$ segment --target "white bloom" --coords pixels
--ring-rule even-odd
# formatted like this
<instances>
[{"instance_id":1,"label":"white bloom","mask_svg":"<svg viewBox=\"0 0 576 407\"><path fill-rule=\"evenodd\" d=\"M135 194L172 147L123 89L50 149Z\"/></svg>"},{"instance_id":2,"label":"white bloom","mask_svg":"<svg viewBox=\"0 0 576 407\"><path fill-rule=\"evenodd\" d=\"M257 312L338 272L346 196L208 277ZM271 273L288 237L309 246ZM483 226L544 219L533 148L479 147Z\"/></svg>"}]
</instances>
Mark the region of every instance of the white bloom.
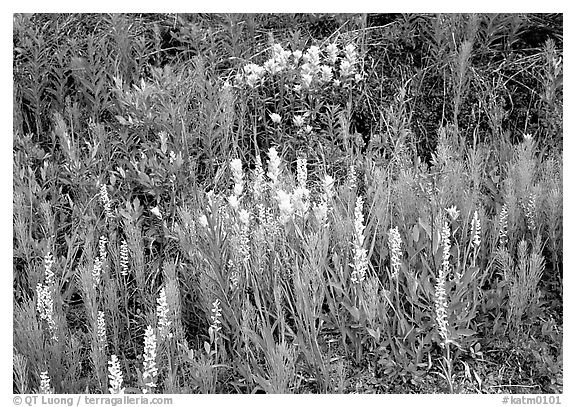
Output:
<instances>
[{"instance_id":1,"label":"white bloom","mask_svg":"<svg viewBox=\"0 0 576 407\"><path fill-rule=\"evenodd\" d=\"M153 329L150 324L145 331L144 341L143 368L143 372L142 376L145 387L141 390L145 394L150 393L156 386L155 380L158 372L156 361L157 351L157 339Z\"/></svg>"},{"instance_id":2,"label":"white bloom","mask_svg":"<svg viewBox=\"0 0 576 407\"><path fill-rule=\"evenodd\" d=\"M452 219L454 221L458 219L460 213L459 212L456 206L452 206L452 207L445 209L445 210Z\"/></svg>"},{"instance_id":3,"label":"white bloom","mask_svg":"<svg viewBox=\"0 0 576 407\"><path fill-rule=\"evenodd\" d=\"M447 294L445 285L449 270L450 244L450 230L448 222L445 222L441 233L441 237L443 244L443 259L442 266L438 274L436 281L435 296L434 300L435 304L436 320L438 331L443 342L441 344L443 347L449 341L448 322L448 317L447 313L448 307Z\"/></svg>"},{"instance_id":4,"label":"white bloom","mask_svg":"<svg viewBox=\"0 0 576 407\"><path fill-rule=\"evenodd\" d=\"M304 122L304 120L303 116L299 115L293 117L295 118L293 119L294 123L297 127L299 127L303 126Z\"/></svg>"},{"instance_id":5,"label":"white bloom","mask_svg":"<svg viewBox=\"0 0 576 407\"><path fill-rule=\"evenodd\" d=\"M363 204L363 199L360 195L356 200L354 223L354 230L355 230L353 246L354 246L354 261L352 265L353 270L351 274L351 282L360 284L364 281L368 267L368 260L367 251L364 247L364 242L365 238L364 233L365 225L364 227Z\"/></svg>"},{"instance_id":6,"label":"white bloom","mask_svg":"<svg viewBox=\"0 0 576 407\"><path fill-rule=\"evenodd\" d=\"M258 65L253 63L248 64L244 66L244 71L246 75L255 75L259 78L261 78L265 73L265 69L262 67Z\"/></svg>"},{"instance_id":7,"label":"white bloom","mask_svg":"<svg viewBox=\"0 0 576 407\"><path fill-rule=\"evenodd\" d=\"M293 54L295 64L298 64L299 61L302 56L303 55L301 50L297 50L292 53L292 56Z\"/></svg>"},{"instance_id":8,"label":"white bloom","mask_svg":"<svg viewBox=\"0 0 576 407\"><path fill-rule=\"evenodd\" d=\"M99 239L99 253L101 262L103 263L106 261L107 257L107 253L106 246L108 242L106 236L102 235Z\"/></svg>"},{"instance_id":9,"label":"white bloom","mask_svg":"<svg viewBox=\"0 0 576 407\"><path fill-rule=\"evenodd\" d=\"M47 323L49 331L52 333L52 338L57 341L58 339L56 335L56 323L54 319L54 308L52 292L53 287L48 285L44 285L39 282L36 287L37 301L37 310L39 314L41 320L43 320Z\"/></svg>"},{"instance_id":10,"label":"white bloom","mask_svg":"<svg viewBox=\"0 0 576 407\"><path fill-rule=\"evenodd\" d=\"M329 175L326 175L323 180L323 187L325 195L328 200L332 198L334 195L334 178Z\"/></svg>"},{"instance_id":11,"label":"white bloom","mask_svg":"<svg viewBox=\"0 0 576 407\"><path fill-rule=\"evenodd\" d=\"M106 330L105 315L103 311L98 311L97 326L97 331L98 345L99 343L101 349L105 348L107 346L106 335Z\"/></svg>"},{"instance_id":12,"label":"white bloom","mask_svg":"<svg viewBox=\"0 0 576 407\"><path fill-rule=\"evenodd\" d=\"M349 168L349 171L347 177L348 188L353 189L357 186L357 177L356 172L355 165L351 164Z\"/></svg>"},{"instance_id":13,"label":"white bloom","mask_svg":"<svg viewBox=\"0 0 576 407\"><path fill-rule=\"evenodd\" d=\"M45 284L48 285L54 285L55 283L55 275L52 269L54 262L52 255L49 251L45 256L44 260L45 272Z\"/></svg>"},{"instance_id":14,"label":"white bloom","mask_svg":"<svg viewBox=\"0 0 576 407\"><path fill-rule=\"evenodd\" d=\"M208 227L208 221L206 215L202 214L204 215L199 216L198 221L198 222L203 228Z\"/></svg>"},{"instance_id":15,"label":"white bloom","mask_svg":"<svg viewBox=\"0 0 576 407\"><path fill-rule=\"evenodd\" d=\"M302 85L300 84L295 84L294 87L294 91L299 92L302 90Z\"/></svg>"},{"instance_id":16,"label":"white bloom","mask_svg":"<svg viewBox=\"0 0 576 407\"><path fill-rule=\"evenodd\" d=\"M282 70L280 66L275 59L269 59L264 63L264 67L266 71L273 75L274 75Z\"/></svg>"},{"instance_id":17,"label":"white bloom","mask_svg":"<svg viewBox=\"0 0 576 407\"><path fill-rule=\"evenodd\" d=\"M275 113L271 113L270 116L271 119L273 123L278 124L282 123L281 122L281 118L279 114Z\"/></svg>"},{"instance_id":18,"label":"white bloom","mask_svg":"<svg viewBox=\"0 0 576 407\"><path fill-rule=\"evenodd\" d=\"M311 133L313 129L312 126L308 125L307 125L304 130L305 130L306 133L309 134Z\"/></svg>"},{"instance_id":19,"label":"white bloom","mask_svg":"<svg viewBox=\"0 0 576 407\"><path fill-rule=\"evenodd\" d=\"M394 227L389 230L388 243L390 252L391 264L392 275L394 278L398 276L401 264L401 240L400 235L398 231L398 227Z\"/></svg>"},{"instance_id":20,"label":"white bloom","mask_svg":"<svg viewBox=\"0 0 576 407\"><path fill-rule=\"evenodd\" d=\"M246 77L246 82L250 87L254 88L258 85L261 80L261 79L258 75L254 74L251 74Z\"/></svg>"},{"instance_id":21,"label":"white bloom","mask_svg":"<svg viewBox=\"0 0 576 407\"><path fill-rule=\"evenodd\" d=\"M305 62L309 64L314 66L318 66L320 64L320 60L319 56L320 54L320 50L318 46L311 46L305 53L303 58Z\"/></svg>"},{"instance_id":22,"label":"white bloom","mask_svg":"<svg viewBox=\"0 0 576 407\"><path fill-rule=\"evenodd\" d=\"M109 378L110 384L109 390L110 394L124 394L125 389L122 387L123 383L123 375L120 367L120 363L116 355L111 355L111 359L108 363Z\"/></svg>"},{"instance_id":23,"label":"white bloom","mask_svg":"<svg viewBox=\"0 0 576 407\"><path fill-rule=\"evenodd\" d=\"M297 160L297 176L298 186L301 188L306 188L307 174L307 165L306 158L304 157L298 157Z\"/></svg>"},{"instance_id":24,"label":"white bloom","mask_svg":"<svg viewBox=\"0 0 576 407\"><path fill-rule=\"evenodd\" d=\"M237 196L235 195L230 195L228 198L228 202L231 208L236 211L237 210L239 209L239 201Z\"/></svg>"},{"instance_id":25,"label":"white bloom","mask_svg":"<svg viewBox=\"0 0 576 407\"><path fill-rule=\"evenodd\" d=\"M102 184L100 188L99 197L102 204L103 205L106 218L107 221L113 218L114 216L111 209L111 202L109 197L108 194L107 188L105 184Z\"/></svg>"},{"instance_id":26,"label":"white bloom","mask_svg":"<svg viewBox=\"0 0 576 407\"><path fill-rule=\"evenodd\" d=\"M280 71L286 67L288 63L289 59L289 58L292 54L290 51L284 50L281 44L274 44L272 51L273 55L273 59L276 61L279 72Z\"/></svg>"},{"instance_id":27,"label":"white bloom","mask_svg":"<svg viewBox=\"0 0 576 407\"><path fill-rule=\"evenodd\" d=\"M100 284L102 272L102 260L98 257L97 256L94 260L93 271L92 269L93 287L97 288Z\"/></svg>"},{"instance_id":28,"label":"white bloom","mask_svg":"<svg viewBox=\"0 0 576 407\"><path fill-rule=\"evenodd\" d=\"M222 315L222 310L220 306L220 302L217 298L212 305L213 307L211 311L212 315L210 316L211 320L211 324L209 328L209 331L211 338L217 339L216 335L221 329L221 321L220 319Z\"/></svg>"},{"instance_id":29,"label":"white bloom","mask_svg":"<svg viewBox=\"0 0 576 407\"><path fill-rule=\"evenodd\" d=\"M171 321L169 321L169 309L166 294L164 286L160 292L157 302L156 312L158 320L158 324L160 336L161 339L170 338L172 337L170 330Z\"/></svg>"},{"instance_id":30,"label":"white bloom","mask_svg":"<svg viewBox=\"0 0 576 407\"><path fill-rule=\"evenodd\" d=\"M508 207L506 203L502 206L502 207L499 218L499 236L500 246L504 246L507 242L508 238Z\"/></svg>"},{"instance_id":31,"label":"white bloom","mask_svg":"<svg viewBox=\"0 0 576 407\"><path fill-rule=\"evenodd\" d=\"M271 181L272 187L273 187L277 184L279 180L280 170L281 161L275 148L276 147L271 147L268 153L269 159L268 168L268 172L267 174Z\"/></svg>"},{"instance_id":32,"label":"white bloom","mask_svg":"<svg viewBox=\"0 0 576 407\"><path fill-rule=\"evenodd\" d=\"M362 81L364 79L362 75L358 73L356 73L354 77L355 81L358 82Z\"/></svg>"},{"instance_id":33,"label":"white bloom","mask_svg":"<svg viewBox=\"0 0 576 407\"><path fill-rule=\"evenodd\" d=\"M291 200L291 195L280 189L276 193L276 197L278 204L280 212L280 219L281 223L285 223L289 221L293 215L294 209Z\"/></svg>"},{"instance_id":34,"label":"white bloom","mask_svg":"<svg viewBox=\"0 0 576 407\"><path fill-rule=\"evenodd\" d=\"M301 75L302 81L302 85L305 87L310 87L312 82L313 78L311 74L303 74Z\"/></svg>"},{"instance_id":35,"label":"white bloom","mask_svg":"<svg viewBox=\"0 0 576 407\"><path fill-rule=\"evenodd\" d=\"M448 275L450 266L449 263L451 245L450 240L450 228L448 222L445 222L441 232L441 238L443 245L443 251L442 272L444 275Z\"/></svg>"},{"instance_id":36,"label":"white bloom","mask_svg":"<svg viewBox=\"0 0 576 407\"><path fill-rule=\"evenodd\" d=\"M241 209L238 214L240 222L245 226L248 226L249 224L250 215L248 211L245 209Z\"/></svg>"},{"instance_id":37,"label":"white bloom","mask_svg":"<svg viewBox=\"0 0 576 407\"><path fill-rule=\"evenodd\" d=\"M156 206L149 211L159 219L162 220L162 215L158 206Z\"/></svg>"},{"instance_id":38,"label":"white bloom","mask_svg":"<svg viewBox=\"0 0 576 407\"><path fill-rule=\"evenodd\" d=\"M242 193L244 188L244 179L243 181L244 175L242 169L242 164L240 159L236 158L231 160L230 165L233 177L234 184L234 194L239 197Z\"/></svg>"},{"instance_id":39,"label":"white bloom","mask_svg":"<svg viewBox=\"0 0 576 407\"><path fill-rule=\"evenodd\" d=\"M346 46L344 51L346 60L352 65L356 62L357 58L356 47L355 45L351 43Z\"/></svg>"},{"instance_id":40,"label":"white bloom","mask_svg":"<svg viewBox=\"0 0 576 407\"><path fill-rule=\"evenodd\" d=\"M331 67L326 65L323 65L320 67L321 71L321 77L322 81L327 82L332 80L333 76L332 69Z\"/></svg>"},{"instance_id":41,"label":"white bloom","mask_svg":"<svg viewBox=\"0 0 576 407\"><path fill-rule=\"evenodd\" d=\"M40 374L40 379L41 379L39 391L40 394L51 394L53 393L51 388L49 374L48 376L48 371L42 371Z\"/></svg>"},{"instance_id":42,"label":"white bloom","mask_svg":"<svg viewBox=\"0 0 576 407\"><path fill-rule=\"evenodd\" d=\"M121 275L126 276L128 275L129 271L129 255L128 246L126 240L122 240L122 242L120 248L120 263Z\"/></svg>"},{"instance_id":43,"label":"white bloom","mask_svg":"<svg viewBox=\"0 0 576 407\"><path fill-rule=\"evenodd\" d=\"M330 63L335 64L337 59L338 53L338 48L336 43L332 43L327 45L326 48L327 59Z\"/></svg>"},{"instance_id":44,"label":"white bloom","mask_svg":"<svg viewBox=\"0 0 576 407\"><path fill-rule=\"evenodd\" d=\"M300 187L295 188L292 194L291 198L292 206L295 212L302 216L308 211L309 207L309 198L310 192L307 188L298 186Z\"/></svg>"},{"instance_id":45,"label":"white bloom","mask_svg":"<svg viewBox=\"0 0 576 407\"><path fill-rule=\"evenodd\" d=\"M346 77L354 73L353 67L348 60L342 60L340 64L340 73L341 77Z\"/></svg>"},{"instance_id":46,"label":"white bloom","mask_svg":"<svg viewBox=\"0 0 576 407\"><path fill-rule=\"evenodd\" d=\"M480 246L481 241L480 239L481 231L481 227L480 222L477 211L475 211L471 223L471 231L472 241L473 245L477 247Z\"/></svg>"}]
</instances>

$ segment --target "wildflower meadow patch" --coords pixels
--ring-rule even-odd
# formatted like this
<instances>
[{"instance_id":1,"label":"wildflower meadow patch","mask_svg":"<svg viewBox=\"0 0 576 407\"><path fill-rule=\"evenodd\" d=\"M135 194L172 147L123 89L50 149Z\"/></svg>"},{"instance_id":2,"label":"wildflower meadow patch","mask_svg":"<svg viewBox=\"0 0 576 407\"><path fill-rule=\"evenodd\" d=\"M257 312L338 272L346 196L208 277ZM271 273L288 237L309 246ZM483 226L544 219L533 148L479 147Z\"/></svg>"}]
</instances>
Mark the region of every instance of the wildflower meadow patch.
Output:
<instances>
[{"instance_id":1,"label":"wildflower meadow patch","mask_svg":"<svg viewBox=\"0 0 576 407\"><path fill-rule=\"evenodd\" d=\"M14 14L13 19L14 120L13 135L13 393L173 394L178 393L563 393L563 22L561 14Z\"/></svg>"}]
</instances>

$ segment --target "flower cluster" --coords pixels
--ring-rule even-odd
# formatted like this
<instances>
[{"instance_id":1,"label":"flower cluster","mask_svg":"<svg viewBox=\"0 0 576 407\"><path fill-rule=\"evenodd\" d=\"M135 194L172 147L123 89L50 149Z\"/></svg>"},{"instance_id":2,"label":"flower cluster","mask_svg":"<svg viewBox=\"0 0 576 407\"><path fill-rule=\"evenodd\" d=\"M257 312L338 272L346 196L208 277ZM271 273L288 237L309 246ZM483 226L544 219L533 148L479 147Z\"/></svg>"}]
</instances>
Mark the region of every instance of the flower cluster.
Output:
<instances>
[{"instance_id":1,"label":"flower cluster","mask_svg":"<svg viewBox=\"0 0 576 407\"><path fill-rule=\"evenodd\" d=\"M279 114L275 113L271 113L270 116L270 118L274 124L280 124L281 122L281 116Z\"/></svg>"},{"instance_id":2,"label":"flower cluster","mask_svg":"<svg viewBox=\"0 0 576 407\"><path fill-rule=\"evenodd\" d=\"M240 75L236 78L241 81L243 80L246 84L252 88L257 87L262 81L266 73L265 68L253 63L249 63L243 67L243 76Z\"/></svg>"},{"instance_id":3,"label":"flower cluster","mask_svg":"<svg viewBox=\"0 0 576 407\"><path fill-rule=\"evenodd\" d=\"M170 330L171 321L169 319L169 308L167 300L165 286L160 291L159 296L157 299L156 316L157 314L160 338L163 339L172 337Z\"/></svg>"},{"instance_id":4,"label":"flower cluster","mask_svg":"<svg viewBox=\"0 0 576 407\"><path fill-rule=\"evenodd\" d=\"M449 273L450 269L450 262L449 264L451 246L450 239L450 228L448 222L445 222L441 232L441 238L443 246L442 268L442 272L446 277Z\"/></svg>"},{"instance_id":5,"label":"flower cluster","mask_svg":"<svg viewBox=\"0 0 576 407\"><path fill-rule=\"evenodd\" d=\"M107 239L104 235L99 238L99 255L94 259L94 263L92 272L93 282L93 287L96 289L100 285L101 277L106 259L107 259L107 251L106 249Z\"/></svg>"},{"instance_id":6,"label":"flower cluster","mask_svg":"<svg viewBox=\"0 0 576 407\"><path fill-rule=\"evenodd\" d=\"M129 270L129 255L128 246L126 240L121 241L120 250L120 265L121 275L124 276L128 276Z\"/></svg>"},{"instance_id":7,"label":"flower cluster","mask_svg":"<svg viewBox=\"0 0 576 407\"><path fill-rule=\"evenodd\" d=\"M106 330L105 315L103 311L98 311L97 324L97 341L100 347L100 349L104 349L107 345L106 336Z\"/></svg>"},{"instance_id":8,"label":"flower cluster","mask_svg":"<svg viewBox=\"0 0 576 407\"><path fill-rule=\"evenodd\" d=\"M51 388L49 374L48 376L48 371L42 371L40 374L40 384L39 393L42 394L52 394L53 392Z\"/></svg>"},{"instance_id":9,"label":"flower cluster","mask_svg":"<svg viewBox=\"0 0 576 407\"><path fill-rule=\"evenodd\" d=\"M100 201L102 204L104 208L106 219L108 221L113 218L114 218L114 215L111 208L111 201L108 194L107 188L105 184L102 184L100 188L99 195Z\"/></svg>"},{"instance_id":10,"label":"flower cluster","mask_svg":"<svg viewBox=\"0 0 576 407\"><path fill-rule=\"evenodd\" d=\"M290 194L279 188L276 192L276 200L277 200L280 213L280 223L285 224L292 219L294 212L294 207L293 207Z\"/></svg>"},{"instance_id":11,"label":"flower cluster","mask_svg":"<svg viewBox=\"0 0 576 407\"><path fill-rule=\"evenodd\" d=\"M346 182L349 189L353 190L357 185L357 177L355 165L351 164L353 165L350 165L348 173Z\"/></svg>"},{"instance_id":12,"label":"flower cluster","mask_svg":"<svg viewBox=\"0 0 576 407\"><path fill-rule=\"evenodd\" d=\"M367 251L364 247L364 242L365 238L364 234L365 224L364 226L363 204L364 206L363 199L360 195L356 201L354 223L354 240L353 244L354 248L354 260L352 266L353 270L351 274L351 281L356 284L364 281L368 267L368 262Z\"/></svg>"},{"instance_id":13,"label":"flower cluster","mask_svg":"<svg viewBox=\"0 0 576 407\"><path fill-rule=\"evenodd\" d=\"M102 262L100 258L96 257L94 260L93 271L92 269L93 287L96 289L100 284L102 272Z\"/></svg>"},{"instance_id":14,"label":"flower cluster","mask_svg":"<svg viewBox=\"0 0 576 407\"><path fill-rule=\"evenodd\" d=\"M107 258L107 253L106 246L108 242L106 236L100 236L99 241L99 251L100 259L103 264L106 260Z\"/></svg>"},{"instance_id":15,"label":"flower cluster","mask_svg":"<svg viewBox=\"0 0 576 407\"><path fill-rule=\"evenodd\" d=\"M212 315L210 316L211 320L211 324L209 328L209 334L213 342L217 339L217 334L221 329L221 321L220 319L222 315L222 310L220 306L220 302L217 298L212 305L213 307L211 311Z\"/></svg>"},{"instance_id":16,"label":"flower cluster","mask_svg":"<svg viewBox=\"0 0 576 407\"><path fill-rule=\"evenodd\" d=\"M279 156L275 147L270 147L268 154L269 159L268 166L268 170L267 174L270 179L271 189L274 190L278 184L279 181L281 160Z\"/></svg>"},{"instance_id":17,"label":"flower cluster","mask_svg":"<svg viewBox=\"0 0 576 407\"><path fill-rule=\"evenodd\" d=\"M230 287L232 291L236 290L238 288L240 280L240 276L238 270L235 266L234 262L231 258L228 262L228 267L230 270L230 274L229 278L230 282Z\"/></svg>"},{"instance_id":18,"label":"flower cluster","mask_svg":"<svg viewBox=\"0 0 576 407\"><path fill-rule=\"evenodd\" d=\"M142 376L145 387L141 390L145 394L151 393L156 386L156 378L158 371L156 362L157 350L157 340L153 328L149 325L145 331L144 337L143 372Z\"/></svg>"},{"instance_id":19,"label":"flower cluster","mask_svg":"<svg viewBox=\"0 0 576 407\"><path fill-rule=\"evenodd\" d=\"M54 279L54 272L52 271L53 259L51 253L47 253L44 260L45 264L45 272L44 274L45 280L44 284L38 283L36 287L37 302L36 307L41 320L45 321L47 323L49 332L52 334L52 339L56 341L58 340L56 333L56 323L54 317L54 309L53 296L55 280Z\"/></svg>"},{"instance_id":20,"label":"flower cluster","mask_svg":"<svg viewBox=\"0 0 576 407\"><path fill-rule=\"evenodd\" d=\"M499 217L499 240L500 246L505 246L508 240L508 207L506 203L503 204Z\"/></svg>"},{"instance_id":21,"label":"flower cluster","mask_svg":"<svg viewBox=\"0 0 576 407\"><path fill-rule=\"evenodd\" d=\"M55 283L55 275L52 269L54 262L51 252L49 252L45 255L44 259L45 273L45 284L48 285L54 285Z\"/></svg>"},{"instance_id":22,"label":"flower cluster","mask_svg":"<svg viewBox=\"0 0 576 407\"><path fill-rule=\"evenodd\" d=\"M481 226L480 221L478 216L478 212L477 209L474 213L471 223L471 231L470 231L472 238L472 243L477 249L480 245L481 241L480 235L481 237Z\"/></svg>"},{"instance_id":23,"label":"flower cluster","mask_svg":"<svg viewBox=\"0 0 576 407\"><path fill-rule=\"evenodd\" d=\"M536 223L535 219L536 209L535 200L536 202L536 197L534 193L531 193L528 197L525 202L520 202L523 209L525 216L527 220L528 229L532 231L536 231Z\"/></svg>"},{"instance_id":24,"label":"flower cluster","mask_svg":"<svg viewBox=\"0 0 576 407\"><path fill-rule=\"evenodd\" d=\"M241 85L246 85L250 88L256 88L264 83L267 76L272 78L283 72L288 71L286 78L293 81L293 89L298 92L304 89L309 89L315 86L324 86L331 83L334 87L340 86L343 82L353 78L356 82L362 80L362 75L358 71L358 55L355 44L349 43L343 48L343 56L336 43L329 43L322 49L314 44L304 51L300 50L290 51L283 48L281 44L273 44L271 57L264 62L262 66L254 63L247 63L236 76L236 84Z\"/></svg>"},{"instance_id":25,"label":"flower cluster","mask_svg":"<svg viewBox=\"0 0 576 407\"><path fill-rule=\"evenodd\" d=\"M355 74L356 72L357 55L356 48L354 44L348 44L345 48L344 53L345 51L345 57L340 63L340 75L345 78L346 77ZM361 78L356 78L359 80Z\"/></svg>"},{"instance_id":26,"label":"flower cluster","mask_svg":"<svg viewBox=\"0 0 576 407\"><path fill-rule=\"evenodd\" d=\"M244 174L242 170L242 164L240 159L233 159L230 164L232 171L232 176L234 184L233 193L228 199L229 204L234 212L234 219L238 221L232 225L233 232L231 238L231 243L233 250L233 258L229 259L228 266L231 271L230 276L230 283L233 290L237 289L239 282L239 273L238 271L242 264L247 264L250 256L249 237L250 212L244 208L240 209L240 197L244 190Z\"/></svg>"},{"instance_id":27,"label":"flower cluster","mask_svg":"<svg viewBox=\"0 0 576 407\"><path fill-rule=\"evenodd\" d=\"M392 276L393 278L397 278L400 269L401 263L400 259L401 255L401 240L399 232L398 227L394 227L389 230L388 237L388 242L390 253Z\"/></svg>"},{"instance_id":28,"label":"flower cluster","mask_svg":"<svg viewBox=\"0 0 576 407\"><path fill-rule=\"evenodd\" d=\"M451 244L450 243L450 228L448 222L445 222L441 233L441 237L443 245L443 262L436 281L434 302L435 306L436 320L438 331L443 342L440 344L443 346L449 342L448 323L448 317L447 313L448 305L446 287L446 281L449 270L449 261Z\"/></svg>"},{"instance_id":29,"label":"flower cluster","mask_svg":"<svg viewBox=\"0 0 576 407\"><path fill-rule=\"evenodd\" d=\"M244 188L244 176L242 168L242 164L240 159L236 158L231 160L230 165L232 173L234 183L234 187L233 191L234 195L238 196L242 195Z\"/></svg>"},{"instance_id":30,"label":"flower cluster","mask_svg":"<svg viewBox=\"0 0 576 407\"><path fill-rule=\"evenodd\" d=\"M452 220L455 221L457 220L460 214L456 206L452 206L452 207L445 209L445 210Z\"/></svg>"},{"instance_id":31,"label":"flower cluster","mask_svg":"<svg viewBox=\"0 0 576 407\"><path fill-rule=\"evenodd\" d=\"M44 285L39 283L36 287L37 301L37 310L39 314L41 320L44 320L48 325L49 331L53 334L53 339L58 339L55 335L56 327L56 323L54 319L54 309L52 293L52 286Z\"/></svg>"},{"instance_id":32,"label":"flower cluster","mask_svg":"<svg viewBox=\"0 0 576 407\"><path fill-rule=\"evenodd\" d=\"M300 216L304 216L304 214L308 211L309 207L309 200L310 192L306 186L307 178L307 165L306 158L300 156L297 160L297 185L292 194L292 197L294 209Z\"/></svg>"},{"instance_id":33,"label":"flower cluster","mask_svg":"<svg viewBox=\"0 0 576 407\"><path fill-rule=\"evenodd\" d=\"M108 361L109 383L110 385L109 390L110 394L124 394L125 388L123 388L123 375L120 367L120 363L116 355L112 354L109 363Z\"/></svg>"}]
</instances>

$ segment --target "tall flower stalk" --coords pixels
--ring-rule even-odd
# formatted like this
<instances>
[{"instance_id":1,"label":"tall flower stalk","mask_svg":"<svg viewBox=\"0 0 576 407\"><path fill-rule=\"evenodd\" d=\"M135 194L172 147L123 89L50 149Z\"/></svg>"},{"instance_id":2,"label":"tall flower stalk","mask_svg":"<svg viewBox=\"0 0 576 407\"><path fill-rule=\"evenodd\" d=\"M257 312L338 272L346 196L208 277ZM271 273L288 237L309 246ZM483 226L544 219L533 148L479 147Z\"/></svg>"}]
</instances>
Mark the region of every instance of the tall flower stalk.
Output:
<instances>
[{"instance_id":1,"label":"tall flower stalk","mask_svg":"<svg viewBox=\"0 0 576 407\"><path fill-rule=\"evenodd\" d=\"M53 392L51 388L50 379L49 374L48 376L48 371L42 371L40 374L40 379L41 379L40 383L39 392L41 394L52 394Z\"/></svg>"},{"instance_id":2,"label":"tall flower stalk","mask_svg":"<svg viewBox=\"0 0 576 407\"><path fill-rule=\"evenodd\" d=\"M44 259L45 270L44 277L44 284L38 283L36 287L36 293L37 299L36 307L41 320L45 321L48 327L48 330L53 340L58 342L58 337L56 333L56 324L54 310L55 277L52 268L54 262L51 253L48 253Z\"/></svg>"},{"instance_id":3,"label":"tall flower stalk","mask_svg":"<svg viewBox=\"0 0 576 407\"><path fill-rule=\"evenodd\" d=\"M351 274L351 281L355 284L359 284L364 281L368 267L368 262L367 251L364 247L364 242L365 238L364 233L365 227L364 223L363 206L364 204L363 199L360 195L356 201L354 220L354 239L353 243L354 259L352 266L353 270Z\"/></svg>"},{"instance_id":4,"label":"tall flower stalk","mask_svg":"<svg viewBox=\"0 0 576 407\"><path fill-rule=\"evenodd\" d=\"M508 241L508 206L505 202L501 210L499 217L499 243L500 247L505 247Z\"/></svg>"},{"instance_id":5,"label":"tall flower stalk","mask_svg":"<svg viewBox=\"0 0 576 407\"><path fill-rule=\"evenodd\" d=\"M476 260L480 246L481 242L481 225L478 214L477 209L474 213L471 223L470 228L471 239L471 243L473 247L473 253L472 266L476 266Z\"/></svg>"},{"instance_id":6,"label":"tall flower stalk","mask_svg":"<svg viewBox=\"0 0 576 407\"><path fill-rule=\"evenodd\" d=\"M142 376L144 387L141 391L145 394L152 393L157 386L156 383L156 378L158 374L158 370L156 361L157 353L157 339L153 328L149 325L145 331L144 337L143 372Z\"/></svg>"},{"instance_id":7,"label":"tall flower stalk","mask_svg":"<svg viewBox=\"0 0 576 407\"><path fill-rule=\"evenodd\" d=\"M156 312L158 321L159 333L160 338L163 340L167 338L171 338L172 336L171 331L170 333L171 322L169 318L169 308L167 300L165 286L161 290L157 299L157 303Z\"/></svg>"},{"instance_id":8,"label":"tall flower stalk","mask_svg":"<svg viewBox=\"0 0 576 407\"><path fill-rule=\"evenodd\" d=\"M448 275L450 271L450 251L451 247L450 238L450 227L447 221L445 222L441 232L441 236L443 251L442 264L436 280L434 304L435 303L436 322L439 335L441 339L440 345L445 351L445 355L443 368L445 377L448 383L451 392L453 392L452 373L452 364L450 350L450 345L451 341L448 326L448 295L446 289L446 283Z\"/></svg>"},{"instance_id":9,"label":"tall flower stalk","mask_svg":"<svg viewBox=\"0 0 576 407\"><path fill-rule=\"evenodd\" d=\"M390 261L392 274L392 278L397 279L400 268L401 262L401 240L400 235L398 231L398 227L394 227L389 230L388 237L388 242L390 253Z\"/></svg>"},{"instance_id":10,"label":"tall flower stalk","mask_svg":"<svg viewBox=\"0 0 576 407\"><path fill-rule=\"evenodd\" d=\"M124 394L125 389L123 386L123 375L120 367L120 363L116 355L112 354L108 363L109 379L109 390L110 394Z\"/></svg>"}]
</instances>

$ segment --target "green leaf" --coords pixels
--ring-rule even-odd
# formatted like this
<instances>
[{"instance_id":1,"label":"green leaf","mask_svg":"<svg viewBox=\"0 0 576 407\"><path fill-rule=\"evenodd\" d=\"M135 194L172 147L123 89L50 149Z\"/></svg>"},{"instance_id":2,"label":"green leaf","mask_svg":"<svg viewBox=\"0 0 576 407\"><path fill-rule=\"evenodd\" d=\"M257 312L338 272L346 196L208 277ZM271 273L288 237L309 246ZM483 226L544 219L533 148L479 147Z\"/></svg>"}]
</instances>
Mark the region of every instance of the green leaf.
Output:
<instances>
[{"instance_id":1,"label":"green leaf","mask_svg":"<svg viewBox=\"0 0 576 407\"><path fill-rule=\"evenodd\" d=\"M476 331L469 329L464 328L462 329L458 329L456 332L457 335L460 336L466 337L474 335L478 334L477 333Z\"/></svg>"},{"instance_id":2,"label":"green leaf","mask_svg":"<svg viewBox=\"0 0 576 407\"><path fill-rule=\"evenodd\" d=\"M414 225L412 229L412 236L414 243L417 243L419 241L420 235L420 227L419 229L418 225Z\"/></svg>"}]
</instances>

